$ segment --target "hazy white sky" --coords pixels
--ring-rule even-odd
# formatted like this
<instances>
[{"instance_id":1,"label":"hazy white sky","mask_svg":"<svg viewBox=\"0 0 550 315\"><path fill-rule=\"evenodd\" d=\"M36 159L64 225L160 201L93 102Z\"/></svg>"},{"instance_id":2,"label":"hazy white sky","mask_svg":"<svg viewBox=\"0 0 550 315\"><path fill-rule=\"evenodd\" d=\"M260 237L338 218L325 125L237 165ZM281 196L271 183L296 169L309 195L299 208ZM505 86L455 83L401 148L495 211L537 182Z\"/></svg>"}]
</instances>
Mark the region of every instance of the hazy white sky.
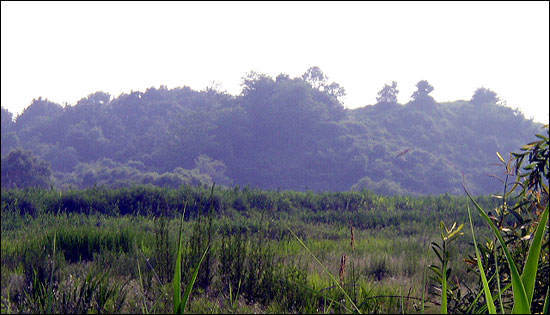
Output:
<instances>
[{"instance_id":1,"label":"hazy white sky","mask_svg":"<svg viewBox=\"0 0 550 315\"><path fill-rule=\"evenodd\" d=\"M241 78L252 70L274 76L283 73L298 77L310 66L319 66L328 77L345 88L348 95L343 99L345 107L352 108L375 103L378 91L385 85L397 80L400 103L408 102L418 80L428 80L435 89L432 94L437 101L468 100L478 87L491 88L512 108L520 108L527 118L549 123L549 2L523 2L516 2L275 2L165 2L85 2L79 3L57 2L1 2L1 105L14 113L20 113L36 98L40 96L61 104L65 102L73 105L80 99L96 91L109 92L114 98L120 94L165 85L169 88L187 86L199 90L211 85L213 81L221 83L221 89L233 94L240 93Z\"/></svg>"}]
</instances>

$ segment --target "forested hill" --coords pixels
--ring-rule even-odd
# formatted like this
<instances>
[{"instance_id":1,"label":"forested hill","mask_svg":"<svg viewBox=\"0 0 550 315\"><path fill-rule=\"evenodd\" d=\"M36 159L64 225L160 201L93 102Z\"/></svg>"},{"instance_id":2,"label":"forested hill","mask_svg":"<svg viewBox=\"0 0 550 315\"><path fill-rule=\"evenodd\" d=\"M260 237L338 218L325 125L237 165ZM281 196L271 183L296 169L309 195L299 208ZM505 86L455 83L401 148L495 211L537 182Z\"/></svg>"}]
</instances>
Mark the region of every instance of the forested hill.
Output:
<instances>
[{"instance_id":1,"label":"forested hill","mask_svg":"<svg viewBox=\"0 0 550 315\"><path fill-rule=\"evenodd\" d=\"M502 175L503 169L493 165L498 161L497 150L506 158L508 151L518 152L521 146L536 139L535 134L544 132L542 125L526 119L519 111L500 105L497 94L485 88L479 88L469 100L438 103L429 94L434 88L426 81L420 81L408 104L397 104L397 84L387 85L378 93L377 103L352 110L343 108L339 100L345 90L334 82L330 83L318 67L312 67L302 77L292 78L282 74L274 78L253 72L243 79L241 95L233 96L212 88L196 91L188 87L169 89L162 87L113 97L103 92L93 93L73 106L62 106L41 98L35 100L15 119L2 107L1 132L2 186L25 186L33 181L25 181L24 176L43 176L34 183L64 187L82 187L100 184L119 186L133 183L178 186L184 183L211 183L257 187L269 189L322 190L340 191L366 188L383 194L400 193L424 194L461 193L462 176L473 193L493 193L502 189L502 184L487 174ZM41 159L51 163L51 177L47 166ZM34 173L23 168L39 167Z\"/></svg>"}]
</instances>

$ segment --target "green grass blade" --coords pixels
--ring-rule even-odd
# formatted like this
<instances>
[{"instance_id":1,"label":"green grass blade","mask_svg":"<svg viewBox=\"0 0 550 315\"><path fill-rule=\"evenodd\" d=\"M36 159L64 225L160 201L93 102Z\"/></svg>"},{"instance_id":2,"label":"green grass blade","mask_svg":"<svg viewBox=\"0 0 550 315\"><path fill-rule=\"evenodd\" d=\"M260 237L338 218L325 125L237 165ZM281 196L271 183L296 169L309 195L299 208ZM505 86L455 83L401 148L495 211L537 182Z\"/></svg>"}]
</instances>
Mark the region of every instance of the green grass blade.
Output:
<instances>
[{"instance_id":1,"label":"green grass blade","mask_svg":"<svg viewBox=\"0 0 550 315\"><path fill-rule=\"evenodd\" d=\"M507 285L502 289L498 292L493 295L493 300L497 299L499 294L501 294L512 287L512 283L510 283ZM474 312L476 313L481 314L487 313L487 305L484 305ZM496 275L493 275L493 276L489 281L490 283L491 279ZM468 311L467 311L464 313L472 313ZM479 297L482 292L480 292L478 296ZM502 311L502 314L504 314L504 311ZM477 297L476 300L473 302L477 301Z\"/></svg>"},{"instance_id":2,"label":"green grass blade","mask_svg":"<svg viewBox=\"0 0 550 315\"><path fill-rule=\"evenodd\" d=\"M174 314L177 314L181 304L181 270L182 248L182 236L184 217L186 206L185 204L181 218L179 234L178 243L178 249L175 269L174 274L174 284L173 282L174 288Z\"/></svg>"},{"instance_id":3,"label":"green grass blade","mask_svg":"<svg viewBox=\"0 0 550 315\"><path fill-rule=\"evenodd\" d=\"M482 289L477 295L473 301L465 312L465 314L479 313L479 310L473 311L475 306L477 305L477 302L481 296L484 292ZM487 304L486 304L479 309L482 310L480 309L486 310L487 308ZM487 281L489 282L493 279L494 275Z\"/></svg>"},{"instance_id":4,"label":"green grass blade","mask_svg":"<svg viewBox=\"0 0 550 315\"><path fill-rule=\"evenodd\" d=\"M137 259L137 264L139 279L140 286L143 291L144 291L144 289L141 271L140 268L139 259ZM146 304L145 296L146 295L142 294L142 312L145 314L149 314L149 311Z\"/></svg>"},{"instance_id":5,"label":"green grass blade","mask_svg":"<svg viewBox=\"0 0 550 315\"><path fill-rule=\"evenodd\" d=\"M542 314L549 314L549 308L550 300L550 285L547 289L547 293L546 295Z\"/></svg>"},{"instance_id":6,"label":"green grass blade","mask_svg":"<svg viewBox=\"0 0 550 315\"><path fill-rule=\"evenodd\" d=\"M53 288L52 290L53 280L54 266L56 250L56 233L54 233L53 245L52 266L48 288L48 296L46 314L51 314L52 310L53 298Z\"/></svg>"},{"instance_id":7,"label":"green grass blade","mask_svg":"<svg viewBox=\"0 0 550 315\"><path fill-rule=\"evenodd\" d=\"M539 258L542 244L542 240L546 227L548 219L549 213L549 204L547 204L546 208L542 214L541 219L537 226L535 234L528 252L528 257L525 264L521 278L524 285L530 307L531 304L534 290Z\"/></svg>"},{"instance_id":8,"label":"green grass blade","mask_svg":"<svg viewBox=\"0 0 550 315\"><path fill-rule=\"evenodd\" d=\"M498 296L499 303L501 311L501 314L504 314L504 309L502 299L501 289L500 282L499 272L497 256L497 249L496 244L493 249L495 265L496 275L497 282Z\"/></svg>"},{"instance_id":9,"label":"green grass blade","mask_svg":"<svg viewBox=\"0 0 550 315\"><path fill-rule=\"evenodd\" d=\"M180 298L181 290L181 251L182 253L181 244L181 236L180 234L180 239L178 243L178 250L176 262L174 278L173 282L174 288L174 314L177 314L181 302Z\"/></svg>"},{"instance_id":10,"label":"green grass blade","mask_svg":"<svg viewBox=\"0 0 550 315\"><path fill-rule=\"evenodd\" d=\"M229 294L230 304L233 309L234 304L233 301L232 288L230 280L228 284L229 288Z\"/></svg>"},{"instance_id":11,"label":"green grass blade","mask_svg":"<svg viewBox=\"0 0 550 315\"><path fill-rule=\"evenodd\" d=\"M331 278L336 284L350 302L354 308L359 314L361 312L360 311L356 305L346 292L342 287L340 284L339 280L336 279L328 270L311 251L295 233L287 226L287 228L290 232L308 252L321 266L324 270Z\"/></svg>"},{"instance_id":12,"label":"green grass blade","mask_svg":"<svg viewBox=\"0 0 550 315\"><path fill-rule=\"evenodd\" d=\"M342 308L348 312L352 312L354 310L352 310L345 305L335 300L334 300L327 296L321 293L321 291L316 290L309 287L300 283L290 280L290 282L302 288L303 288L312 293L323 298L325 302L324 307L324 313L328 313L333 304L337 305ZM327 300L331 302L330 303L327 308L326 302Z\"/></svg>"},{"instance_id":13,"label":"green grass blade","mask_svg":"<svg viewBox=\"0 0 550 315\"><path fill-rule=\"evenodd\" d=\"M470 210L469 203L467 203L468 214L475 248L478 267L480 271L480 275L482 280L484 295L485 293L486 303L488 308L489 314L496 314L496 309L491 294L483 266L482 267L481 259L474 232L473 227L471 216L471 212Z\"/></svg>"},{"instance_id":14,"label":"green grass blade","mask_svg":"<svg viewBox=\"0 0 550 315\"><path fill-rule=\"evenodd\" d=\"M422 279L423 279L422 283L423 283L422 289L422 293L421 310L421 314L424 314L424 310L425 306L424 303L425 295L426 277L426 267L424 267L423 275Z\"/></svg>"},{"instance_id":15,"label":"green grass blade","mask_svg":"<svg viewBox=\"0 0 550 315\"><path fill-rule=\"evenodd\" d=\"M401 314L405 314L405 310L403 308L403 290L402 288L399 290L401 294Z\"/></svg>"},{"instance_id":16,"label":"green grass blade","mask_svg":"<svg viewBox=\"0 0 550 315\"><path fill-rule=\"evenodd\" d=\"M472 314L475 312L472 312L472 311L477 303L477 302L481 296L483 292L484 291L480 291L476 297L473 301L474 302L471 302L469 307L468 308L465 312L465 314Z\"/></svg>"},{"instance_id":17,"label":"green grass blade","mask_svg":"<svg viewBox=\"0 0 550 315\"><path fill-rule=\"evenodd\" d=\"M530 312L530 308L527 296L523 282L519 273L516 265L500 233L496 227L488 216L479 205L472 197L464 187L465 191L470 200L473 202L482 218L488 223L496 237L497 237L505 253L507 261L508 262L512 279L512 287L513 291L514 301L513 313L526 314Z\"/></svg>"},{"instance_id":18,"label":"green grass blade","mask_svg":"<svg viewBox=\"0 0 550 315\"><path fill-rule=\"evenodd\" d=\"M447 306L447 281L446 277L447 271L446 273L447 266L446 262L444 262L441 274L442 274L441 280L442 285L442 289L441 298L442 299L441 304L441 314L446 314L448 313Z\"/></svg>"},{"instance_id":19,"label":"green grass blade","mask_svg":"<svg viewBox=\"0 0 550 315\"><path fill-rule=\"evenodd\" d=\"M199 269L203 260L204 259L209 248L208 245L204 252L196 267L195 268L194 273L192 278L188 284L185 290L184 295L179 307L178 312L180 314L184 314L187 303L188 303L191 291L198 275Z\"/></svg>"}]
</instances>

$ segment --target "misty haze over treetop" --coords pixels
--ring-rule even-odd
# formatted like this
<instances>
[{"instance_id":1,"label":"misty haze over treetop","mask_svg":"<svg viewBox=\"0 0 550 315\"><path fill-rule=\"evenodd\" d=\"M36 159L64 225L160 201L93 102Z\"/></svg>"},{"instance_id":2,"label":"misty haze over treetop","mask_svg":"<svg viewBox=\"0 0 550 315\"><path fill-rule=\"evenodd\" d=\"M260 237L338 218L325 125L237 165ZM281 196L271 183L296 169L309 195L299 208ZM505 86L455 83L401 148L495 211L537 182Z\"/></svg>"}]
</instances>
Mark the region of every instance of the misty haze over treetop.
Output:
<instances>
[{"instance_id":1,"label":"misty haze over treetop","mask_svg":"<svg viewBox=\"0 0 550 315\"><path fill-rule=\"evenodd\" d=\"M469 100L439 103L429 95L435 89L425 80L419 81L408 104L397 103L398 82L385 85L378 94L377 103L352 110L344 108L339 100L345 93L344 88L332 81L317 67L312 67L299 77L292 78L284 74L275 77L253 72L243 78L241 94L234 96L211 87L200 91L187 87L168 89L163 86L113 97L100 91L89 95L73 106L62 106L41 98L36 99L14 121L12 114L2 107L2 186L6 167L4 159L11 150L20 147L51 163L54 184L61 187L83 187L99 184L118 186L136 183L176 187L184 183L218 183L224 185L248 185L267 189L326 190L339 191L365 188L384 194L405 193L420 194L461 193L462 175L474 193L494 193L502 185L489 175L503 171L489 164L496 162L496 151L504 156L529 142L541 131L541 125L525 118L521 112L502 105L496 93L486 88L477 89Z\"/></svg>"}]
</instances>

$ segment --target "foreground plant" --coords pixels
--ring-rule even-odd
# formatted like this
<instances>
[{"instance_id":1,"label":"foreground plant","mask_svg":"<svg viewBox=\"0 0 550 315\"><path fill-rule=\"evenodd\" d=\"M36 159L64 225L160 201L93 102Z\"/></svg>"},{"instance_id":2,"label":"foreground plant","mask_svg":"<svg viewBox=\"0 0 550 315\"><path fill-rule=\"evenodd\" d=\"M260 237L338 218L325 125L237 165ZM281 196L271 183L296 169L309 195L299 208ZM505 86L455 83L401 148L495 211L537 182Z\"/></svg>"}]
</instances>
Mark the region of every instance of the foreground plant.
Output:
<instances>
[{"instance_id":1,"label":"foreground plant","mask_svg":"<svg viewBox=\"0 0 550 315\"><path fill-rule=\"evenodd\" d=\"M432 247L440 262L440 266L434 265L430 265L429 268L435 273L435 277L431 277L441 284L441 308L440 310L442 314L448 314L448 304L447 291L454 291L455 288L448 289L448 280L450 277L451 269L448 265L450 257L449 244L459 236L464 234L460 232L464 226L464 223L457 227L455 222L450 229L446 227L443 221L440 221L440 225L442 242L441 245L434 242L431 243Z\"/></svg>"},{"instance_id":2,"label":"foreground plant","mask_svg":"<svg viewBox=\"0 0 550 315\"><path fill-rule=\"evenodd\" d=\"M175 269L174 278L174 314L185 314L185 309L188 303L191 291L197 278L200 266L209 248L207 246L197 265L194 269L193 275L184 292L183 297L181 295L181 272L182 248L183 244L182 239L183 226L185 211L185 206L181 218L179 234L178 243L178 250Z\"/></svg>"},{"instance_id":3,"label":"foreground plant","mask_svg":"<svg viewBox=\"0 0 550 315\"><path fill-rule=\"evenodd\" d=\"M53 282L54 266L56 247L56 234L54 234L53 243L53 253L51 263L51 269L49 282L47 286L40 279L36 270L32 267L33 273L33 281L30 292L25 291L26 299L30 307L31 312L36 312L48 314L52 314L53 292Z\"/></svg>"},{"instance_id":4,"label":"foreground plant","mask_svg":"<svg viewBox=\"0 0 550 315\"><path fill-rule=\"evenodd\" d=\"M511 272L512 282L512 286L514 297L514 304L512 312L516 314L523 314L530 313L531 305L535 283L542 243L542 237L545 231L548 220L548 204L537 226L536 232L530 247L528 257L521 276L511 254L508 249L505 241L497 228L489 217L466 190L467 195L474 204L482 218L488 223L503 249ZM484 286L484 290L489 290L485 281Z\"/></svg>"},{"instance_id":5,"label":"foreground plant","mask_svg":"<svg viewBox=\"0 0 550 315\"><path fill-rule=\"evenodd\" d=\"M480 275L482 282L484 295L485 293L486 302L489 314L496 314L496 309L494 303L485 273L482 263L480 252L478 248L473 227L471 216L470 208L468 203L468 212L471 230L473 240L475 248L476 258L478 267L480 271ZM498 278L498 273L497 276ZM502 308L501 309L503 312Z\"/></svg>"},{"instance_id":6,"label":"foreground plant","mask_svg":"<svg viewBox=\"0 0 550 315\"><path fill-rule=\"evenodd\" d=\"M548 247L548 241L544 241L549 214L548 196L549 192L548 186L549 166L549 136L535 135L541 140L524 145L521 149L524 153L514 153L510 155L516 159L515 175L519 177L510 191L506 192L508 177L511 173L511 165L512 157L507 164L497 151L497 156L506 168L507 174L506 181L503 181L505 188L502 197L503 201L501 218L496 226L491 218L472 197L464 186L464 189L468 197L473 203L481 216L490 227L504 252L510 273L513 296L513 304L512 313L526 314L531 312L537 276L543 243ZM522 236L521 240L530 240L522 273L520 274L518 268L523 261L514 260L514 257L509 248L510 244L504 240L503 234L509 230L501 226L504 214L512 213L524 227L528 226L521 217L519 213L523 209L529 215L534 214L533 225L534 233ZM486 298L487 309L492 314L497 313L483 267L472 226L472 233L476 250L476 258ZM508 209L506 199L519 186L523 187L516 197L517 205L512 209ZM500 281L497 268L496 270L498 294L502 313L504 311L500 288ZM547 287L543 310L544 314L548 312L549 289ZM523 174L521 171L522 163L526 160L530 163L523 168ZM496 244L493 249L495 256L495 264L497 263ZM471 213L468 205L468 211L471 224ZM548 257L543 257L543 261L548 262ZM545 126L548 134L548 125ZM524 235L527 230L523 229Z\"/></svg>"}]
</instances>

